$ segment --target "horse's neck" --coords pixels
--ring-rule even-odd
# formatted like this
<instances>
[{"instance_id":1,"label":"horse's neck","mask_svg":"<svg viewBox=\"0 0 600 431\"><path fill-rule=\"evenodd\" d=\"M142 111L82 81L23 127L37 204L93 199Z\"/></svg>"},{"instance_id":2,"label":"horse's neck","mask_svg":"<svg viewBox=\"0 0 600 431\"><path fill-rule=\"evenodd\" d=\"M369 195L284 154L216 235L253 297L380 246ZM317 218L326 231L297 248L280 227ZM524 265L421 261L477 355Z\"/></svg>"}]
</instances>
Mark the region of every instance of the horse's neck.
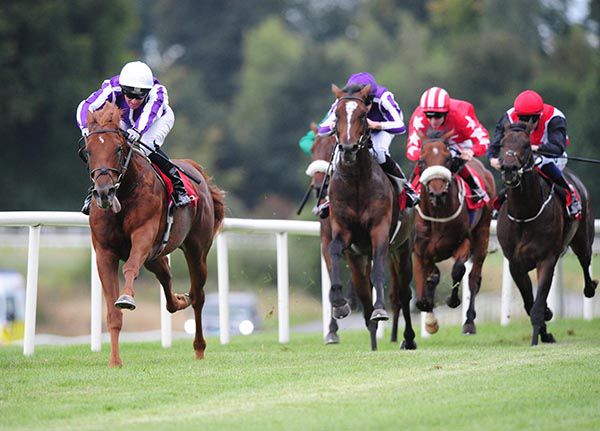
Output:
<instances>
[{"instance_id":1,"label":"horse's neck","mask_svg":"<svg viewBox=\"0 0 600 431\"><path fill-rule=\"evenodd\" d=\"M510 215L516 218L529 218L535 216L541 208L546 197L542 178L533 170L523 174L520 185L514 188L508 188L507 195L507 202Z\"/></svg>"},{"instance_id":2,"label":"horse's neck","mask_svg":"<svg viewBox=\"0 0 600 431\"><path fill-rule=\"evenodd\" d=\"M122 181L119 191L119 196L122 200L133 194L132 192L137 189L142 182L143 178L152 170L150 164L146 158L138 153L134 153Z\"/></svg>"},{"instance_id":3,"label":"horse's neck","mask_svg":"<svg viewBox=\"0 0 600 431\"><path fill-rule=\"evenodd\" d=\"M372 157L367 149L360 151L357 155L356 163L351 166L346 166L342 163L338 163L337 169L346 182L363 182L372 176L374 171L374 166L375 164Z\"/></svg>"}]
</instances>

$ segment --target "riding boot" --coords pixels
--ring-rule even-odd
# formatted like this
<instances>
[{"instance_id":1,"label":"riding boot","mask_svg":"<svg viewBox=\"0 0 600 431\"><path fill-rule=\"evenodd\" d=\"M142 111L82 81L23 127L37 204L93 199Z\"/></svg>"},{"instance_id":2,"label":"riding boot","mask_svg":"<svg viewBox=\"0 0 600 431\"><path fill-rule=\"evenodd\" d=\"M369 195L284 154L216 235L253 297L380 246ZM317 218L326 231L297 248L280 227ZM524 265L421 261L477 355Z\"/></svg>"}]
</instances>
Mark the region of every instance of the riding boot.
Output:
<instances>
[{"instance_id":1,"label":"riding boot","mask_svg":"<svg viewBox=\"0 0 600 431\"><path fill-rule=\"evenodd\" d=\"M419 203L420 199L419 195L415 192L410 183L405 176L399 165L387 154L385 162L380 165L383 170L393 183L397 184L398 193L401 193L404 189L406 193L406 207L414 207Z\"/></svg>"},{"instance_id":2,"label":"riding boot","mask_svg":"<svg viewBox=\"0 0 600 431\"><path fill-rule=\"evenodd\" d=\"M469 175L463 178L469 186L471 190L471 198L474 203L478 202L486 198L487 196L486 192L481 188L473 176L469 172Z\"/></svg>"},{"instance_id":3,"label":"riding boot","mask_svg":"<svg viewBox=\"0 0 600 431\"><path fill-rule=\"evenodd\" d=\"M92 198L93 186L92 186L88 189L88 193L85 198L84 201L83 205L80 211L85 215L89 215L90 211L91 204Z\"/></svg>"},{"instance_id":4,"label":"riding boot","mask_svg":"<svg viewBox=\"0 0 600 431\"><path fill-rule=\"evenodd\" d=\"M167 174L173 185L173 198L175 205L177 208L185 206L191 203L193 200L188 194L185 188L179 172L174 165L168 172Z\"/></svg>"},{"instance_id":5,"label":"riding boot","mask_svg":"<svg viewBox=\"0 0 600 431\"><path fill-rule=\"evenodd\" d=\"M176 207L182 207L192 202L192 198L188 195L178 171L177 167L172 162L166 154L161 148L157 148L156 150L148 155L149 159L161 169L161 171L167 175L173 184L173 200Z\"/></svg>"},{"instance_id":6,"label":"riding boot","mask_svg":"<svg viewBox=\"0 0 600 431\"><path fill-rule=\"evenodd\" d=\"M570 195L570 204L568 204L567 209L568 215L575 219L580 218L582 209L581 203L577 196L575 192L566 181L559 168L551 163L542 166L541 171L545 174L555 183L564 189L567 194Z\"/></svg>"}]
</instances>

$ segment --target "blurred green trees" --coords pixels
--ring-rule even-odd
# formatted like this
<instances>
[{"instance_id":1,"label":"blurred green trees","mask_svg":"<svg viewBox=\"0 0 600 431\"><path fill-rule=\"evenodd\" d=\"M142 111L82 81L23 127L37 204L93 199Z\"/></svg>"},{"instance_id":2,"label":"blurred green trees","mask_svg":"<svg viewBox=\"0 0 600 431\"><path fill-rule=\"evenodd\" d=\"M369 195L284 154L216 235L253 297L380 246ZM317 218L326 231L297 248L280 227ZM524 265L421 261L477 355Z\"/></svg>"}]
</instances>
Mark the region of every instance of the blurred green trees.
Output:
<instances>
[{"instance_id":1,"label":"blurred green trees","mask_svg":"<svg viewBox=\"0 0 600 431\"><path fill-rule=\"evenodd\" d=\"M0 210L77 210L89 180L75 153L78 134L74 119L77 103L100 85L102 79L117 73L124 62L141 56L149 62L159 79L167 85L177 122L165 149L175 157L191 157L202 163L220 186L227 190L230 215L291 218L308 180L303 172L308 160L296 144L311 122L321 119L333 101L330 84L343 85L349 74L364 70L372 72L382 84L394 92L407 122L422 92L431 85L445 86L452 96L474 102L479 117L490 131L521 89L532 88L567 115L571 142L569 154L600 158L595 141L599 135L598 101L600 96L599 2L594 0L576 24L568 18L570 1L467 0L396 1L392 0L270 0L258 2L169 0L41 1L4 1L0 6L0 70L3 113L0 119L4 150ZM568 165L583 177L595 201L600 201L600 187L596 187L598 166L572 162ZM404 157L406 137L401 135L393 141L392 152L407 170L412 168ZM304 218L313 218L305 209Z\"/></svg>"}]
</instances>

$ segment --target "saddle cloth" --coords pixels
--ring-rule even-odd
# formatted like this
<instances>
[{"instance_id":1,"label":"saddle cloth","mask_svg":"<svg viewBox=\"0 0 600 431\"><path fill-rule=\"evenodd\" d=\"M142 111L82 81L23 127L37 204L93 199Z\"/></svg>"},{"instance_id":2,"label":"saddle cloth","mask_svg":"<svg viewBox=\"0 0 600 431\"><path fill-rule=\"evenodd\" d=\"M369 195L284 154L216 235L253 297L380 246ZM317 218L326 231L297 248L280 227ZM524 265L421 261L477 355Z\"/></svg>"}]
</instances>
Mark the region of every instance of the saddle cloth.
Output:
<instances>
[{"instance_id":1,"label":"saddle cloth","mask_svg":"<svg viewBox=\"0 0 600 431\"><path fill-rule=\"evenodd\" d=\"M190 179L184 174L179 170L185 189L188 194L193 200L193 205L196 206L198 201L198 195ZM160 170L158 166L153 163L152 162L152 166L157 173L163 181L165 185L167 192L168 200L172 195L174 190L172 182L168 176Z\"/></svg>"}]
</instances>

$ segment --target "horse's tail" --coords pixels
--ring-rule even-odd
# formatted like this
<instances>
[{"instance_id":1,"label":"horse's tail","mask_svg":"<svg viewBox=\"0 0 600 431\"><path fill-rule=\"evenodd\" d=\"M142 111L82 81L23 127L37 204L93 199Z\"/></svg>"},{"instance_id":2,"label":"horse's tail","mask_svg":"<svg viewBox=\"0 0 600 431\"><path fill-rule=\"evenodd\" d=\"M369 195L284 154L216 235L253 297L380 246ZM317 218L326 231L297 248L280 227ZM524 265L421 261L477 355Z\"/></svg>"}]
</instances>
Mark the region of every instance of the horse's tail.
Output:
<instances>
[{"instance_id":1,"label":"horse's tail","mask_svg":"<svg viewBox=\"0 0 600 431\"><path fill-rule=\"evenodd\" d=\"M212 197L214 210L214 219L213 236L217 234L220 229L221 229L225 214L225 192L218 187L213 181L212 177L208 176L200 165L194 161L188 159L187 161L199 171L206 182Z\"/></svg>"}]
</instances>

